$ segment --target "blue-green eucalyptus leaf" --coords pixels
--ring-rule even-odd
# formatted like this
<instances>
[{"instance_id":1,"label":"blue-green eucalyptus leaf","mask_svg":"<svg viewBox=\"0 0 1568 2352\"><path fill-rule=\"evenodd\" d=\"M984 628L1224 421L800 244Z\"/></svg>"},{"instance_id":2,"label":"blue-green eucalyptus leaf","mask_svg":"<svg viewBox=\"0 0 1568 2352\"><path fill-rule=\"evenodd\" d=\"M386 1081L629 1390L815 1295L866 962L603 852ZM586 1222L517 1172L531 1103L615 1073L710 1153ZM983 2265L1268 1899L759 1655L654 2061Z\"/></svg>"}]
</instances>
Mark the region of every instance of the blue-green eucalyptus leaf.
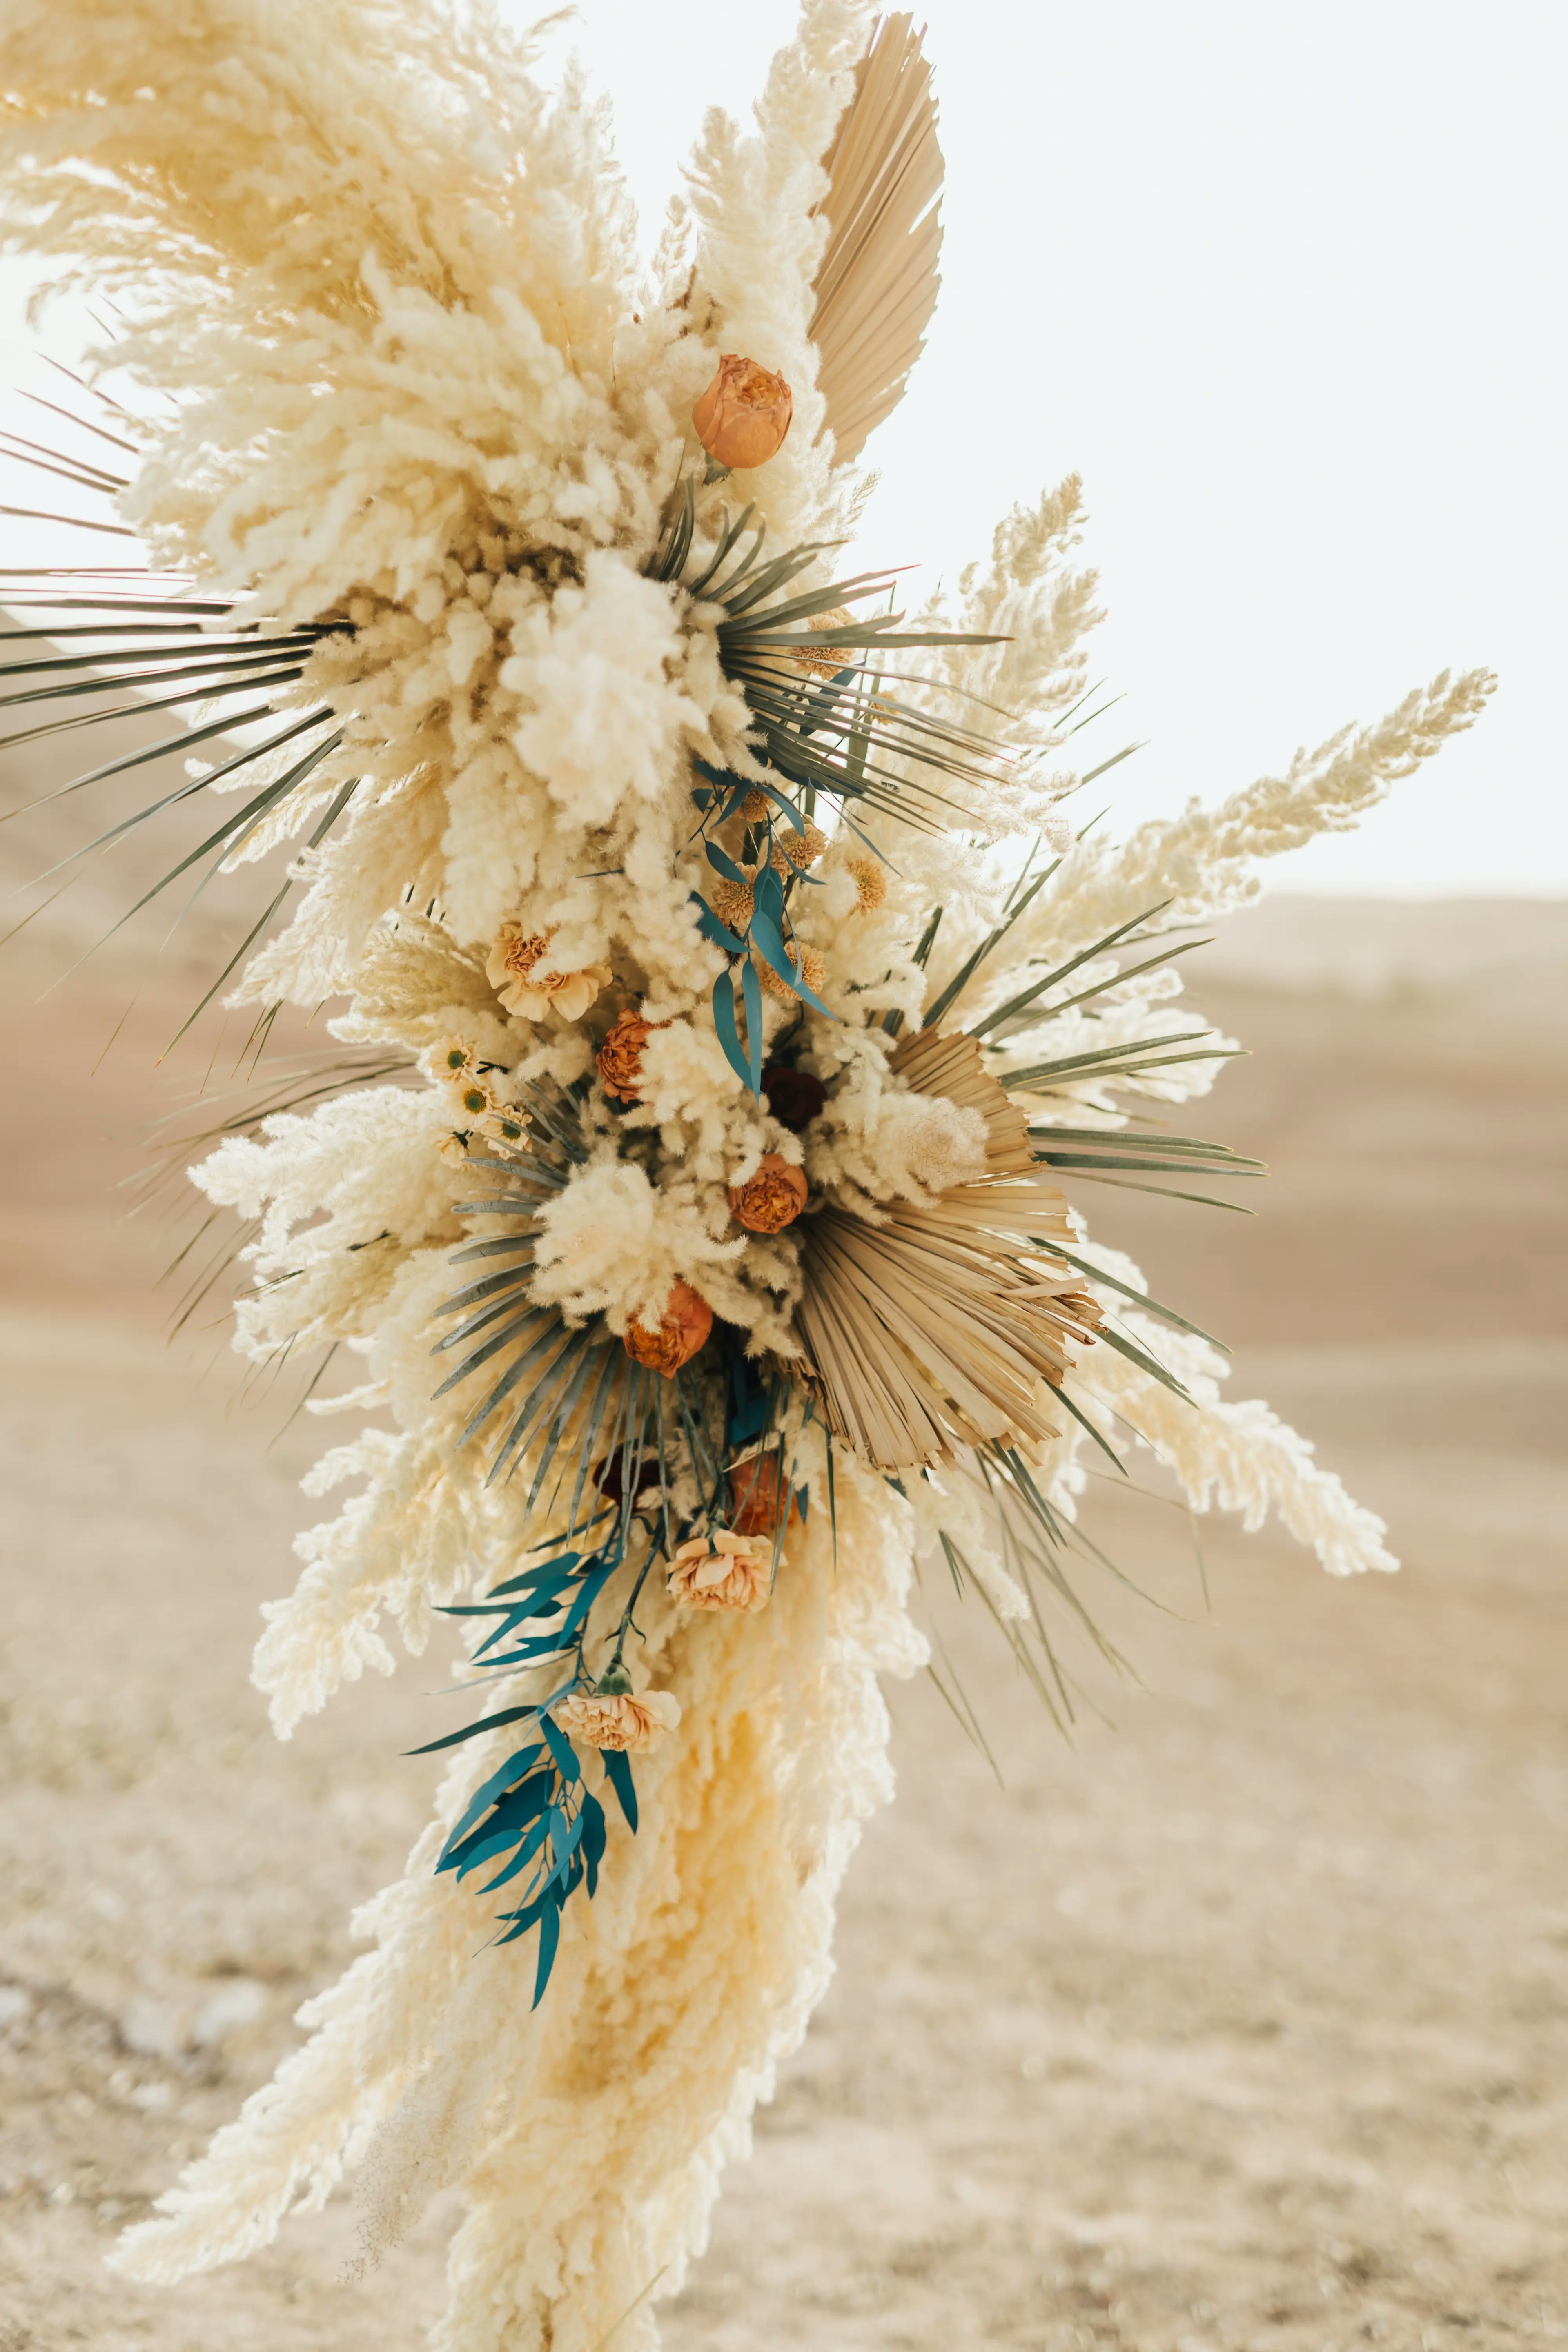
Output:
<instances>
[{"instance_id":1,"label":"blue-green eucalyptus leaf","mask_svg":"<svg viewBox=\"0 0 1568 2352\"><path fill-rule=\"evenodd\" d=\"M638 1825L638 1811L632 1769L625 1751L600 1749L600 1755L608 1780L616 1793L623 1814L631 1832L636 1834Z\"/></svg>"}]
</instances>

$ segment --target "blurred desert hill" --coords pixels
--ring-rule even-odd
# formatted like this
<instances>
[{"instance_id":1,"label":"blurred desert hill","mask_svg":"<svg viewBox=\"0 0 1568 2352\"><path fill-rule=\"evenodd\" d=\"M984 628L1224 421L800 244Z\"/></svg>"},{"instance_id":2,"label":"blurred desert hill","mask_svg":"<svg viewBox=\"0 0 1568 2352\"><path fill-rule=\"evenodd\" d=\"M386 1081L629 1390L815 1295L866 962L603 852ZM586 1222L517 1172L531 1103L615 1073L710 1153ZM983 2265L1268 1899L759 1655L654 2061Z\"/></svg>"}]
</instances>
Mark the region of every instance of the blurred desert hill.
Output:
<instances>
[{"instance_id":1,"label":"blurred desert hill","mask_svg":"<svg viewBox=\"0 0 1568 2352\"><path fill-rule=\"evenodd\" d=\"M1270 893L1222 919L1212 945L1203 951L1202 972L1228 985L1298 993L1316 991L1368 1003L1425 1003L1458 1008L1480 1001L1495 1014L1514 1007L1528 1023L1550 1019L1568 1003L1568 899L1527 898L1404 899Z\"/></svg>"},{"instance_id":2,"label":"blurred desert hill","mask_svg":"<svg viewBox=\"0 0 1568 2352\"><path fill-rule=\"evenodd\" d=\"M1177 1123L1268 1161L1251 1217L1084 1186L1093 1229L1141 1258L1159 1295L1235 1348L1234 1394L1268 1396L1388 1522L1403 1574L1337 1585L1282 1532L1205 1522L1200 1570L1184 1513L1095 1478L1088 1524L1153 1607L1079 1564L1085 1595L1138 1669L1120 1685L1089 1666L1071 1743L1053 1732L977 1609L932 1602L997 1764L994 1775L923 1679L891 1691L900 1792L850 1871L833 1990L720 2206L710 2252L667 2317L668 2352L942 2352L978 2344L1033 2352L1510 2352L1568 2341L1568 1908L1560 1871L1567 1752L1568 1297L1568 906L1536 901L1400 903L1277 895L1229 919L1189 961L1190 1001L1248 1050ZM299 2039L293 2012L349 1960L348 1912L397 1871L427 1811L435 1654L352 1688L281 1747L246 1677L261 1602L293 1580L292 1534L321 1515L297 1480L344 1425L290 1418L288 1381L243 1399L216 1307L165 1349L167 1233L120 1212L153 1115L230 1082L250 1024L216 1014L159 1060L210 969L244 936L232 884L213 885L174 936L156 908L59 980L125 901L200 839L201 800L87 863L78 882L14 896L0 952L0 2348L19 2352L415 2352L439 2302L444 2211L356 2284L352 2203L297 2222L258 2261L163 2294L114 2280L100 2265L111 2241ZM132 803L149 772L0 823L4 894ZM0 810L69 773L45 746L0 758Z\"/></svg>"}]
</instances>

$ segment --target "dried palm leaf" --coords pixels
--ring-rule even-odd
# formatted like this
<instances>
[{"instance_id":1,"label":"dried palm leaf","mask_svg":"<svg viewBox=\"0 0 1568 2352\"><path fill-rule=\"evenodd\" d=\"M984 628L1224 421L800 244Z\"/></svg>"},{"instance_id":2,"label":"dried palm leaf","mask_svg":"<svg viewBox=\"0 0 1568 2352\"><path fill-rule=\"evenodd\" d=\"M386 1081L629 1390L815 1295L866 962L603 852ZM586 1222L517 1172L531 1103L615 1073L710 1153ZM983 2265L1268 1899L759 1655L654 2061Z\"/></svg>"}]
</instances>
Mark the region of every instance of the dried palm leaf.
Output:
<instances>
[{"instance_id":1,"label":"dried palm leaf","mask_svg":"<svg viewBox=\"0 0 1568 2352\"><path fill-rule=\"evenodd\" d=\"M810 1220L801 1255L805 1287L795 1326L806 1355L790 1368L818 1401L829 1429L884 1473L935 1465L963 1447L1005 1446L1032 1451L1059 1433L1052 1401L1075 1361L1073 1348L1093 1344L1101 1312L1059 1250L1075 1239L1063 1194L1036 1167L1024 1117L984 1070L976 1040L921 1032L899 1047L892 1065L922 1093L936 1094L979 1112L987 1129L987 1174L948 1190L929 1205L901 1202L879 1225L832 1208Z\"/></svg>"},{"instance_id":2,"label":"dried palm leaf","mask_svg":"<svg viewBox=\"0 0 1568 2352\"><path fill-rule=\"evenodd\" d=\"M987 1166L991 1174L1032 1174L1037 1156L1031 1147L1027 1117L984 1066L981 1045L975 1036L963 1033L945 1034L927 1027L903 1041L889 1058L889 1066L921 1095L942 1097L979 1114L987 1129Z\"/></svg>"},{"instance_id":3,"label":"dried palm leaf","mask_svg":"<svg viewBox=\"0 0 1568 2352\"><path fill-rule=\"evenodd\" d=\"M932 691L950 702L953 693L939 680L887 667L889 654L1003 643L998 635L902 628L903 614L891 609L897 575L871 572L802 591L792 584L832 551L833 542L803 542L776 556L764 556L764 526L742 547L755 508L724 518L712 550L692 558L698 532L695 480L689 474L673 493L646 576L679 585L690 598L722 609L716 631L721 665L744 693L756 726L752 747L789 792L822 794L840 809L855 803L932 831L946 813L968 823L973 812L952 793L982 790L1005 778L1016 754L1004 742L933 712L910 698ZM854 617L848 609L886 596L890 608ZM752 787L744 781L735 793L736 805Z\"/></svg>"},{"instance_id":4,"label":"dried palm leaf","mask_svg":"<svg viewBox=\"0 0 1568 2352\"><path fill-rule=\"evenodd\" d=\"M327 705L298 714L292 696L322 639L348 627L342 620L284 626L237 619L237 599L198 595L189 586L144 570L44 567L0 572L5 625L0 625L0 753L60 732L165 711L180 714L184 731L88 770L43 797L57 800L226 736L234 745L219 767L156 794L61 862L65 866L107 847L296 740L310 737L287 772L233 808L206 840L177 863L121 918L114 929L205 859L195 896L265 827L300 828L319 807L326 811L306 845L318 849L346 813L358 783L323 784L318 772L342 742ZM124 477L69 451L0 433L0 455L107 499L126 487ZM287 878L185 1021L189 1027L279 911L293 886ZM129 537L123 525L50 514L45 520ZM236 730L270 719L286 720L280 730L247 744ZM61 410L68 422L135 453L132 446ZM3 506L0 515L33 512Z\"/></svg>"},{"instance_id":5,"label":"dried palm leaf","mask_svg":"<svg viewBox=\"0 0 1568 2352\"><path fill-rule=\"evenodd\" d=\"M856 89L826 161L830 184L820 207L831 227L816 283L816 306L808 332L819 353L818 382L840 462L857 457L869 434L897 404L921 351L938 293L942 231L939 215L943 170L930 72L910 15L882 17L857 72Z\"/></svg>"}]
</instances>

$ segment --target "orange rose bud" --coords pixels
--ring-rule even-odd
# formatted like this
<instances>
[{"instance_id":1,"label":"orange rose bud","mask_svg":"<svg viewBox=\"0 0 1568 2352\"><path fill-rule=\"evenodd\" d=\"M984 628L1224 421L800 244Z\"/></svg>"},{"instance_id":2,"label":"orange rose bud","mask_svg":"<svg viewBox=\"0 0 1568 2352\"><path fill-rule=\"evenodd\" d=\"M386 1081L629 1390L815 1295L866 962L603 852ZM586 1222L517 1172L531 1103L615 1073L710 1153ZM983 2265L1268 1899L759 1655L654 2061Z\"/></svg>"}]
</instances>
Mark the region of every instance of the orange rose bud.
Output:
<instances>
[{"instance_id":1,"label":"orange rose bud","mask_svg":"<svg viewBox=\"0 0 1568 2352\"><path fill-rule=\"evenodd\" d=\"M764 1154L755 1173L744 1185L730 1187L728 1195L731 1212L738 1223L750 1231L762 1234L774 1234L795 1220L806 1204L808 1187L804 1171L774 1153Z\"/></svg>"},{"instance_id":2,"label":"orange rose bud","mask_svg":"<svg viewBox=\"0 0 1568 2352\"><path fill-rule=\"evenodd\" d=\"M700 1351L710 1333L713 1318L707 1302L686 1282L679 1279L673 1284L658 1326L651 1329L636 1320L628 1326L623 1343L627 1354L638 1364L669 1378Z\"/></svg>"},{"instance_id":3,"label":"orange rose bud","mask_svg":"<svg viewBox=\"0 0 1568 2352\"><path fill-rule=\"evenodd\" d=\"M730 468L752 469L765 463L777 454L787 435L792 416L792 394L785 380L746 357L730 354L721 357L718 372L692 411L692 424L700 442L716 465Z\"/></svg>"},{"instance_id":4,"label":"orange rose bud","mask_svg":"<svg viewBox=\"0 0 1568 2352\"><path fill-rule=\"evenodd\" d=\"M606 1095L628 1105L641 1100L640 1086L642 1052L647 1038L657 1028L668 1027L668 1024L650 1024L637 1013L626 1009L616 1017L596 1055L596 1064Z\"/></svg>"},{"instance_id":5,"label":"orange rose bud","mask_svg":"<svg viewBox=\"0 0 1568 2352\"><path fill-rule=\"evenodd\" d=\"M788 1525L800 1525L802 1517L796 1490L783 1486L780 1454L776 1449L744 1461L727 1474L731 1532L742 1537L773 1537L786 1508Z\"/></svg>"}]
</instances>

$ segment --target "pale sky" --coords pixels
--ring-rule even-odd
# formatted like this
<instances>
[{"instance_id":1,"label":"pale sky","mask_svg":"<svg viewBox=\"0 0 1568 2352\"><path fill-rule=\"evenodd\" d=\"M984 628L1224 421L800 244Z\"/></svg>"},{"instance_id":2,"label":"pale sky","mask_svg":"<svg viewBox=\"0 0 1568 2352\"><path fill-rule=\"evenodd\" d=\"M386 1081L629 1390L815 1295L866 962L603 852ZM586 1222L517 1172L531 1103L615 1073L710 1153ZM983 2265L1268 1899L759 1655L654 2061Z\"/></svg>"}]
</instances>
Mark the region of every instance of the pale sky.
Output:
<instances>
[{"instance_id":1,"label":"pale sky","mask_svg":"<svg viewBox=\"0 0 1568 2352\"><path fill-rule=\"evenodd\" d=\"M956 571L1013 502L1079 470L1091 517L1086 544L1109 606L1093 667L1126 701L1101 727L1107 751L1131 736L1148 746L1110 778L1117 826L1247 783L1349 720L1370 721L1444 666L1490 665L1502 682L1489 714L1354 835L1320 842L1270 869L1273 887L1386 892L1568 893L1568 779L1557 698L1568 628L1563 294L1568 236L1560 110L1568 35L1546 5L1322 0L1310 10L1226 0L1098 0L1072 10L1031 0L929 0L924 9L948 164L942 290L927 352L902 406L868 448L883 478L867 520L864 559ZM794 18L791 0L584 0L565 33L616 103L620 149L650 240L705 104L744 111ZM15 277L0 280L0 324L16 316Z\"/></svg>"}]
</instances>

